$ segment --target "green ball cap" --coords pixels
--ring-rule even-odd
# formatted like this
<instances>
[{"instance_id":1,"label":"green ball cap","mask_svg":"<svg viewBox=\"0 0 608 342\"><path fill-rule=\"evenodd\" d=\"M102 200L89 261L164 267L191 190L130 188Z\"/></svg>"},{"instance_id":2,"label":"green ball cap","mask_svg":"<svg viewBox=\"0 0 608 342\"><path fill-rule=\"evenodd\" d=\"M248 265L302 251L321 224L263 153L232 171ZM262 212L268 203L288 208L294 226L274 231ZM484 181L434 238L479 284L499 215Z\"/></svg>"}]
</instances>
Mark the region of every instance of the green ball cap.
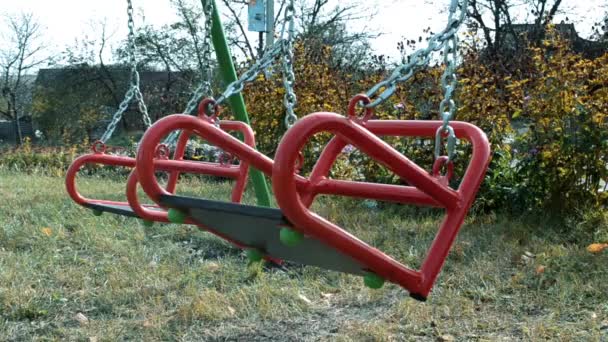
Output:
<instances>
[{"instance_id":1,"label":"green ball cap","mask_svg":"<svg viewBox=\"0 0 608 342\"><path fill-rule=\"evenodd\" d=\"M143 225L146 227L152 227L154 224L154 222L149 220L142 220Z\"/></svg>"},{"instance_id":2,"label":"green ball cap","mask_svg":"<svg viewBox=\"0 0 608 342\"><path fill-rule=\"evenodd\" d=\"M246 252L247 257L250 261L251 262L258 262L262 260L264 256L259 250L255 249L247 249Z\"/></svg>"},{"instance_id":3,"label":"green ball cap","mask_svg":"<svg viewBox=\"0 0 608 342\"><path fill-rule=\"evenodd\" d=\"M94 209L93 212L94 215L96 216L100 216L104 213L100 210L98 210Z\"/></svg>"},{"instance_id":4,"label":"green ball cap","mask_svg":"<svg viewBox=\"0 0 608 342\"><path fill-rule=\"evenodd\" d=\"M284 244L289 247L294 247L296 246L303 240L304 236L303 234L297 231L287 228L282 228L280 231L280 241Z\"/></svg>"},{"instance_id":5,"label":"green ball cap","mask_svg":"<svg viewBox=\"0 0 608 342\"><path fill-rule=\"evenodd\" d=\"M182 224L185 222L187 215L184 213L176 209L171 208L168 212L168 220L172 223L178 224Z\"/></svg>"},{"instance_id":6,"label":"green ball cap","mask_svg":"<svg viewBox=\"0 0 608 342\"><path fill-rule=\"evenodd\" d=\"M375 289L379 289L384 285L385 281L383 278L374 273L368 272L364 277L364 283L368 288Z\"/></svg>"}]
</instances>

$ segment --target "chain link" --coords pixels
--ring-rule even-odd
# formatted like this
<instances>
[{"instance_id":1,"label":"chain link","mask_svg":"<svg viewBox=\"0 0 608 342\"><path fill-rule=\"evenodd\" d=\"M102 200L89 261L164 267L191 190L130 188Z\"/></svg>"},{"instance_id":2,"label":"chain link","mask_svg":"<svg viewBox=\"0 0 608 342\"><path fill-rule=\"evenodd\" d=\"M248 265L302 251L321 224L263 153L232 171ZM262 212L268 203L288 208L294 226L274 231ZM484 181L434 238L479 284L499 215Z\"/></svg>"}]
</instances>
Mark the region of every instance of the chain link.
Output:
<instances>
[{"instance_id":1,"label":"chain link","mask_svg":"<svg viewBox=\"0 0 608 342\"><path fill-rule=\"evenodd\" d=\"M450 121L455 116L456 108L455 102L452 98L457 86L458 82L456 74L456 67L458 56L458 38L455 33L452 37L445 42L443 53L445 69L441 79L441 83L444 93L444 97L440 104L439 112L443 120L443 124L436 134L435 158L441 157L441 148L443 135L447 135L447 145L446 149L448 162L454 159L455 153L455 147L457 142L457 138L453 129L450 125ZM452 11L453 5L450 12L449 22L452 22L455 11Z\"/></svg>"},{"instance_id":2,"label":"chain link","mask_svg":"<svg viewBox=\"0 0 608 342\"><path fill-rule=\"evenodd\" d=\"M285 10L284 19L281 34L281 38L272 45L268 47L262 57L257 60L252 66L243 73L239 79L229 84L221 95L216 99L216 103L220 104L224 102L232 96L242 91L247 83L254 81L261 73L266 71L272 64L276 60L281 58L283 70L283 85L285 89L284 104L286 111L285 124L286 128L290 128L298 119L294 109L297 104L297 97L294 90L295 80L295 74L293 68L294 55L293 52L293 41L295 37L295 1L291 0Z\"/></svg>"},{"instance_id":3,"label":"chain link","mask_svg":"<svg viewBox=\"0 0 608 342\"><path fill-rule=\"evenodd\" d=\"M202 57L203 63L201 72L202 80L188 101L185 110L181 113L186 114L192 114L196 109L201 99L212 95L211 79L213 78L211 65L212 39L213 14L214 6L214 1L210 0L206 0L203 6L203 13L205 17L204 28L204 36L202 46ZM172 148L176 143L180 133L179 131L174 131L164 140L164 144Z\"/></svg>"},{"instance_id":4,"label":"chain link","mask_svg":"<svg viewBox=\"0 0 608 342\"><path fill-rule=\"evenodd\" d=\"M285 89L284 104L286 110L284 122L287 129L289 129L297 122L298 118L295 113L294 109L297 104L297 97L294 90L295 82L295 75L293 67L294 58L293 41L295 34L295 13L294 0L291 0L285 10L285 19L282 30L283 50L282 64L283 66L283 84Z\"/></svg>"},{"instance_id":5,"label":"chain link","mask_svg":"<svg viewBox=\"0 0 608 342\"><path fill-rule=\"evenodd\" d=\"M255 62L254 65L244 72L239 79L229 84L221 95L215 100L220 105L232 96L241 92L244 88L245 84L252 82L255 78L273 63L281 54L283 50L282 46L283 44L283 40L279 40L269 47L262 57Z\"/></svg>"},{"instance_id":6,"label":"chain link","mask_svg":"<svg viewBox=\"0 0 608 342\"><path fill-rule=\"evenodd\" d=\"M132 1L131 0L127 0L128 32L127 50L130 69L130 82L129 87L125 94L123 101L119 105L117 111L113 114L111 122L110 122L100 140L102 143L106 143L111 137L121 119L128 107L130 102L135 98L146 129L150 127L152 124L145 101L140 89L140 76L137 70L137 63L135 53L136 48L135 41L135 30Z\"/></svg>"},{"instance_id":7,"label":"chain link","mask_svg":"<svg viewBox=\"0 0 608 342\"><path fill-rule=\"evenodd\" d=\"M446 43L455 37L461 25L464 21L468 4L468 0L463 0L463 4L459 6L459 0L452 0L450 7L450 11L448 23L445 29L431 37L426 48L420 49L413 53L410 57L408 62L396 68L391 75L371 88L366 94L370 98L376 98L366 107L371 108L376 107L384 102L396 92L398 84L408 80L419 70L423 67L427 66L431 58L431 54L440 50L445 47ZM457 13L459 9L461 13Z\"/></svg>"},{"instance_id":8,"label":"chain link","mask_svg":"<svg viewBox=\"0 0 608 342\"><path fill-rule=\"evenodd\" d=\"M444 136L447 140L446 150L448 162L454 159L457 140L454 130L450 125L450 120L455 116L456 106L452 98L457 85L456 66L458 55L458 40L457 33L465 19L468 6L468 0L464 0L461 5L458 0L452 0L449 9L448 23L445 29L429 38L427 47L416 51L410 56L408 61L395 69L391 75L370 89L366 94L370 98L377 96L367 107L376 107L386 101L396 92L398 84L407 81L419 70L427 66L430 61L432 53L443 49L443 60L445 67L441 80L444 97L440 104L439 112L443 123L436 133L435 142L435 158L439 158L442 153L443 142Z\"/></svg>"}]
</instances>

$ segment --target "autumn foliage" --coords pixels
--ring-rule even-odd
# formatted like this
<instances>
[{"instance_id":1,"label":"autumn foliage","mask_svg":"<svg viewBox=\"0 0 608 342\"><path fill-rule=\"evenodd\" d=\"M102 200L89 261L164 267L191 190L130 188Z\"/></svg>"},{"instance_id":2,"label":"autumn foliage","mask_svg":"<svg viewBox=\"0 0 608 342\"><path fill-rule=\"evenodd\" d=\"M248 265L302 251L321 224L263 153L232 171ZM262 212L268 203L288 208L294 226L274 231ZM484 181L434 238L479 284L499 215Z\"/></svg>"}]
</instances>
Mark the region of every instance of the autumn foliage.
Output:
<instances>
[{"instance_id":1,"label":"autumn foliage","mask_svg":"<svg viewBox=\"0 0 608 342\"><path fill-rule=\"evenodd\" d=\"M605 208L608 198L606 183L608 179L608 54L594 60L586 59L570 50L570 44L549 30L546 39L539 45L528 45L514 59L488 58L482 50L467 50L457 72L459 83L455 99L458 106L457 119L473 123L486 132L492 145L493 160L476 202L478 210L504 209L519 212L533 210L564 213L593 208ZM364 92L386 76L394 68L382 58L370 57L365 67L353 70L336 67L336 54L331 47L310 41L296 43L295 59L296 89L298 100L296 112L300 117L313 112L325 111L344 114L349 99L355 94ZM245 90L244 94L259 150L272 157L285 130L281 68L277 63L269 76L262 74ZM399 88L391 99L376 109L375 116L380 119L407 119L426 120L437 119L439 104L443 96L439 81L444 67L436 63L417 74ZM401 182L393 174L357 151L346 150L332 169L332 177L393 183ZM430 168L433 160L433 141L418 139L386 138L392 145L425 168ZM305 150L306 162L304 172L308 170L330 137L322 135L317 137ZM468 160L469 146L461 141L455 163L457 174L462 174ZM79 115L69 125L82 125L89 131L97 117L92 115ZM37 100L36 106L49 106L50 102ZM223 115L230 118L229 109Z\"/></svg>"},{"instance_id":2,"label":"autumn foliage","mask_svg":"<svg viewBox=\"0 0 608 342\"><path fill-rule=\"evenodd\" d=\"M608 177L608 117L608 55L594 60L586 59L570 50L568 43L550 32L541 46L530 46L514 61L487 60L481 52L468 51L458 71L459 87L456 100L459 106L457 119L473 123L485 131L492 144L493 160L479 197L478 208L490 209L572 211L582 208L605 206L608 195L603 191ZM295 68L298 99L297 112L299 116L318 111L343 113L350 97L369 88L385 76L389 66L373 62L366 71L351 71L332 68L332 48L312 49L301 43L297 47ZM422 71L401 87L390 102L378 108L376 116L383 119L436 119L443 94L439 84L443 66L437 65ZM245 94L259 148L264 153L272 155L284 131L283 91L279 74L269 79L261 75ZM355 178L386 182L399 182L391 173L354 150L344 154L333 170L334 177ZM428 141L397 139L389 139L394 146L424 166L429 167L433 157L433 144ZM328 137L320 137L307 151L308 159L314 161ZM457 169L462 172L467 160L468 146L464 143L459 145Z\"/></svg>"}]
</instances>

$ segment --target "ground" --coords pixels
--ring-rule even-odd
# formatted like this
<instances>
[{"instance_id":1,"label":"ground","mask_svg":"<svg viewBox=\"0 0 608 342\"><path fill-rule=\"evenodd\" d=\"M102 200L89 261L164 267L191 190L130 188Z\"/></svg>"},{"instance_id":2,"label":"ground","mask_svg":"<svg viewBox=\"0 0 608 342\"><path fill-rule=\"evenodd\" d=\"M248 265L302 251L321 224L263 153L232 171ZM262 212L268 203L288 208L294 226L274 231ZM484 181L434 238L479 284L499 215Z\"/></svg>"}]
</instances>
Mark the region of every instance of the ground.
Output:
<instances>
[{"instance_id":1,"label":"ground","mask_svg":"<svg viewBox=\"0 0 608 342\"><path fill-rule=\"evenodd\" d=\"M389 285L379 290L365 289L360 278L290 264L285 270L248 264L243 253L212 236L189 226L157 225L149 228L134 220L105 214L99 218L73 203L65 193L62 178L23 175L0 171L0 341L59 341L72 340L97 341L138 340L223 341L378 341L521 340L608 341L608 253L592 254L586 251L586 242L545 220L497 215L476 216L468 219L428 301L424 303L413 300L397 286ZM395 206L374 207L364 202L324 198L318 207L324 215L339 222L373 245L389 252L410 265L416 265L432 238L438 222L436 215ZM85 178L80 183L86 194L116 198L123 192L123 183L106 178ZM181 189L198 189L210 198L220 198L230 192L227 184L188 180Z\"/></svg>"}]
</instances>

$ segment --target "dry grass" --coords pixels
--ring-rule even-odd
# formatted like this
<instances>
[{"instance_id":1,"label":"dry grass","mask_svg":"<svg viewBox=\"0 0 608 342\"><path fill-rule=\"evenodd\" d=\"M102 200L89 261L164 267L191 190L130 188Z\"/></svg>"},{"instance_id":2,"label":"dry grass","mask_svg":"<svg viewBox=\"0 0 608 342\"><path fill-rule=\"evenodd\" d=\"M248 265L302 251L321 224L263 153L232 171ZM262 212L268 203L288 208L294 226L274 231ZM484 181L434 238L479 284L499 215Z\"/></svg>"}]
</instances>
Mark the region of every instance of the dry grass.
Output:
<instances>
[{"instance_id":1,"label":"dry grass","mask_svg":"<svg viewBox=\"0 0 608 342\"><path fill-rule=\"evenodd\" d=\"M358 278L315 269L292 266L286 272L257 265L248 266L242 253L216 238L188 226L162 225L146 228L136 220L108 215L97 217L72 203L64 192L62 179L0 173L0 340L14 341L115 340L243 340L252 341L283 340L359 341L444 340L525 340L608 341L608 253L593 255L585 251L585 234L573 241L563 228L516 218L487 216L470 219L464 228L429 301L423 304L412 300L397 286L390 285L378 291L367 290ZM340 222L373 244L415 265L433 236L436 220L433 216L394 206L372 210L358 202L323 198L323 214ZM81 186L93 194L117 197L124 191L119 181L84 179ZM214 199L229 193L228 185L189 181L186 188L196 188ZM76 318L81 312L88 320Z\"/></svg>"}]
</instances>

